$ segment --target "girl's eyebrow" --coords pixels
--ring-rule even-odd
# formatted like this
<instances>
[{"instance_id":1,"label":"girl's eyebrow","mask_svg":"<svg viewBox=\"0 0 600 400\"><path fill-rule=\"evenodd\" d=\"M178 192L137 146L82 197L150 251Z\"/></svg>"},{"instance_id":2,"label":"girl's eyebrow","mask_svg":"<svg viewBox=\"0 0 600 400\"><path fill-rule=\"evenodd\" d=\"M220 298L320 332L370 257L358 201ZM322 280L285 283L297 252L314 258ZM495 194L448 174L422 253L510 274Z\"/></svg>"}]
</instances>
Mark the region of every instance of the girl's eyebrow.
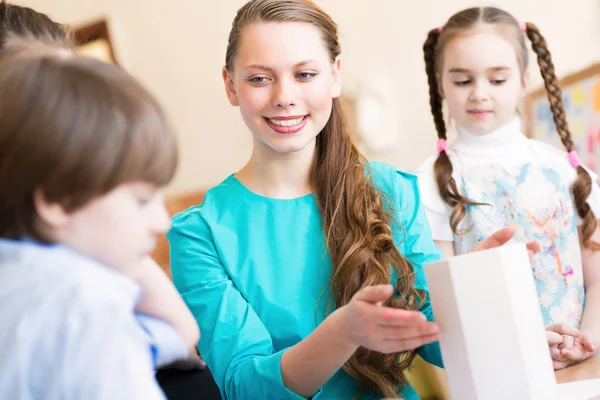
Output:
<instances>
[{"instance_id":1,"label":"girl's eyebrow","mask_svg":"<svg viewBox=\"0 0 600 400\"><path fill-rule=\"evenodd\" d=\"M472 72L468 69L460 68L453 68L448 70L449 73L468 73ZM496 72L500 71L509 70L510 68L506 66L494 66L496 67L491 67L486 70Z\"/></svg>"},{"instance_id":2,"label":"girl's eyebrow","mask_svg":"<svg viewBox=\"0 0 600 400\"><path fill-rule=\"evenodd\" d=\"M271 72L274 70L272 68L264 65L257 64L253 64L245 68L248 69L259 69ZM306 60L304 61L299 62L293 66L296 68L304 66L315 62L314 60Z\"/></svg>"}]
</instances>

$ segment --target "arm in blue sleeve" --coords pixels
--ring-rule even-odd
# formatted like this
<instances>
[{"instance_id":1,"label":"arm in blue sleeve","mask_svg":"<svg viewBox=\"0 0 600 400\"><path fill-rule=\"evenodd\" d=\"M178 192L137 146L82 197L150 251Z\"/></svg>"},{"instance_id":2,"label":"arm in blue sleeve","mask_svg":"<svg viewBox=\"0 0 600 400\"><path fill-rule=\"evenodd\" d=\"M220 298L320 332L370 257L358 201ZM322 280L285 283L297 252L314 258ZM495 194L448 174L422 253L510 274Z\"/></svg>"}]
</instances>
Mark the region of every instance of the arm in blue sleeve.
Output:
<instances>
[{"instance_id":1,"label":"arm in blue sleeve","mask_svg":"<svg viewBox=\"0 0 600 400\"><path fill-rule=\"evenodd\" d=\"M425 263L436 261L442 258L441 253L433 241L430 227L420 199L420 195L416 176L398 171L396 177L396 187L399 203L395 211L402 215L401 220L405 230L405 236L402 243L403 247L402 253L413 266L415 273L415 287L425 294L420 310L430 322L434 320L428 289L423 267ZM439 367L443 366L439 341L422 346L417 353L426 361Z\"/></svg>"},{"instance_id":2,"label":"arm in blue sleeve","mask_svg":"<svg viewBox=\"0 0 600 400\"><path fill-rule=\"evenodd\" d=\"M177 360L185 359L189 357L189 352L183 340L179 334L170 324L163 320L150 315L140 313L136 313L137 321L146 333L148 342L152 350L154 359L154 365L155 369L165 366Z\"/></svg>"},{"instance_id":3,"label":"arm in blue sleeve","mask_svg":"<svg viewBox=\"0 0 600 400\"><path fill-rule=\"evenodd\" d=\"M270 334L254 310L236 287L220 259L210 227L198 213L191 211L175 216L172 230L168 233L171 255L171 265L173 281L197 321L201 331L199 346L200 352L211 371L224 399L304 399L288 389L283 384L280 362L284 350L275 351Z\"/></svg>"}]
</instances>

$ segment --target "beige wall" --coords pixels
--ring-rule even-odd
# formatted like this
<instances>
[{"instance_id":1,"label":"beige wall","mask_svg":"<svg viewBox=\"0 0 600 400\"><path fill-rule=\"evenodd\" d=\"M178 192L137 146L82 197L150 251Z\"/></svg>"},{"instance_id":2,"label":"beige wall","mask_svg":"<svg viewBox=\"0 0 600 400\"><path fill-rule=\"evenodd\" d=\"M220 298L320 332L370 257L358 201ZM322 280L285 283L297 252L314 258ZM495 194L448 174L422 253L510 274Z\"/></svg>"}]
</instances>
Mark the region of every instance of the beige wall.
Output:
<instances>
[{"instance_id":1,"label":"beige wall","mask_svg":"<svg viewBox=\"0 0 600 400\"><path fill-rule=\"evenodd\" d=\"M19 0L15 1L45 12L58 21L74 24L105 15L110 18L118 55L125 66L157 95L170 114L180 134L182 162L177 177L169 189L171 194L214 184L244 164L250 152L250 137L235 108L229 106L224 96L220 75L229 28L236 11L245 0ZM423 65L421 47L427 30L443 23L451 13L468 6L491 4L483 1L448 0L316 0L320 5L333 16L340 26L346 87L350 93L373 76L384 76L394 90L398 124L396 145L383 152L365 151L371 159L387 161L410 171L435 150L435 133L428 109L427 86ZM600 59L600 3L595 0L504 0L499 4L518 18L536 23L548 41L558 73L562 75L582 68ZM534 64L531 69L531 88L537 88L542 80Z\"/></svg>"}]
</instances>

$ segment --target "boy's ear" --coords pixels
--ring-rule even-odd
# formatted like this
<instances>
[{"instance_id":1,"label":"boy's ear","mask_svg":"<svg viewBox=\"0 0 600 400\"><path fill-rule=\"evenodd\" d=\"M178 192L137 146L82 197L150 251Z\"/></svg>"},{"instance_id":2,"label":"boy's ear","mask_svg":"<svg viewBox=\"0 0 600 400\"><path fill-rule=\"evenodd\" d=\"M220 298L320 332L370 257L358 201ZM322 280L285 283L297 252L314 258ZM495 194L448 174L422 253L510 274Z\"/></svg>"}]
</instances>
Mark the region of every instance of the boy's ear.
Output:
<instances>
[{"instance_id":1,"label":"boy's ear","mask_svg":"<svg viewBox=\"0 0 600 400\"><path fill-rule=\"evenodd\" d=\"M47 201L42 189L40 188L34 190L33 198L34 202L34 207L39 219L44 225L53 230L62 228L69 223L69 214L61 204L55 202L53 203Z\"/></svg>"}]
</instances>

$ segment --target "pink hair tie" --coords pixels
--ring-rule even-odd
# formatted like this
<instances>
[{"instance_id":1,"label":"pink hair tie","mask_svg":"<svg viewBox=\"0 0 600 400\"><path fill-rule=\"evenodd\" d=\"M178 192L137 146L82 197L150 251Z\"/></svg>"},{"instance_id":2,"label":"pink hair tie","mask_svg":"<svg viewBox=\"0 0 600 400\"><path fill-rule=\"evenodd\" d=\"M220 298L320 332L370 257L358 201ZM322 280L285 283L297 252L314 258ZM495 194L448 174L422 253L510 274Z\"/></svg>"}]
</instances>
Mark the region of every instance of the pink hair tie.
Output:
<instances>
[{"instance_id":1,"label":"pink hair tie","mask_svg":"<svg viewBox=\"0 0 600 400\"><path fill-rule=\"evenodd\" d=\"M568 153L568 157L570 165L574 168L580 167L582 163L580 158L575 150L572 151Z\"/></svg>"},{"instance_id":2,"label":"pink hair tie","mask_svg":"<svg viewBox=\"0 0 600 400\"><path fill-rule=\"evenodd\" d=\"M522 32L526 32L527 31L527 27L526 22L520 22L519 25L519 27Z\"/></svg>"},{"instance_id":3,"label":"pink hair tie","mask_svg":"<svg viewBox=\"0 0 600 400\"><path fill-rule=\"evenodd\" d=\"M445 24L443 25L442 25L439 27L437 29L439 33L443 33L442 32L444 28Z\"/></svg>"},{"instance_id":4,"label":"pink hair tie","mask_svg":"<svg viewBox=\"0 0 600 400\"><path fill-rule=\"evenodd\" d=\"M443 150L443 152L447 152L447 143L445 139L439 139L437 143L437 153L440 154Z\"/></svg>"}]
</instances>

